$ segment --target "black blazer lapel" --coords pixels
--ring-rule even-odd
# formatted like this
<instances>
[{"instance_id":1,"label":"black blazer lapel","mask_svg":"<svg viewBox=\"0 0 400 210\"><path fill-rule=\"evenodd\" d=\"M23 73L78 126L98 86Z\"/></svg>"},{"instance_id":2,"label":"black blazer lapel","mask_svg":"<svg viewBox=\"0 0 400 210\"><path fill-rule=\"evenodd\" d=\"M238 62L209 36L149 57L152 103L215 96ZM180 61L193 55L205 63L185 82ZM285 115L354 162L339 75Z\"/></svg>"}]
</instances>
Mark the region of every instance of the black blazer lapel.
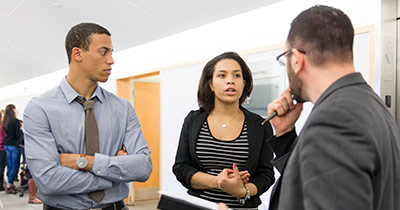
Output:
<instances>
[{"instance_id":1,"label":"black blazer lapel","mask_svg":"<svg viewBox=\"0 0 400 210\"><path fill-rule=\"evenodd\" d=\"M248 114L246 110L242 109L244 112L246 117L247 123L247 130L249 147L249 151L247 163L248 163L246 168L250 173L252 168L253 169L258 162L256 161L259 156L259 150L261 149L263 140L262 137L264 134L264 132L261 125L261 120L257 120L254 116Z\"/></svg>"},{"instance_id":2,"label":"black blazer lapel","mask_svg":"<svg viewBox=\"0 0 400 210\"><path fill-rule=\"evenodd\" d=\"M195 116L194 117L190 127L189 136L189 147L190 153L194 161L202 170L203 171L205 171L204 167L202 165L198 159L196 153L196 144L198 136L199 133L202 126L202 124L206 119L208 115L204 110L201 110L199 114Z\"/></svg>"},{"instance_id":3,"label":"black blazer lapel","mask_svg":"<svg viewBox=\"0 0 400 210\"><path fill-rule=\"evenodd\" d=\"M280 192L281 186L281 180L284 174L285 169L286 165L289 160L290 156L292 153L297 143L298 139L298 137L297 136L293 143L289 152L278 159L274 160L271 161L275 168L276 168L280 171L281 175L276 182L271 192L269 208L269 210L274 210L278 209L279 203Z\"/></svg>"}]
</instances>

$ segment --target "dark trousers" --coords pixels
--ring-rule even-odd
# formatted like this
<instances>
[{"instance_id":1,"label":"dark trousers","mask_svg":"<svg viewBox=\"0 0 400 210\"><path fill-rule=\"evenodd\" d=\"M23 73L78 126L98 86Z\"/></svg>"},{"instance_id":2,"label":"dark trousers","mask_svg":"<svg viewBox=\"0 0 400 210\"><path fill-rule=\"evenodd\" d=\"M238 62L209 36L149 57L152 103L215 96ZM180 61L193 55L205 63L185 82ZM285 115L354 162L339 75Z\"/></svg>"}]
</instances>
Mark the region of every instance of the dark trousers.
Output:
<instances>
[{"instance_id":1,"label":"dark trousers","mask_svg":"<svg viewBox=\"0 0 400 210\"><path fill-rule=\"evenodd\" d=\"M6 151L4 150L0 150L0 182L1 186L3 186L4 178L4 173L5 167L7 164L7 160Z\"/></svg>"},{"instance_id":2,"label":"dark trousers","mask_svg":"<svg viewBox=\"0 0 400 210\"><path fill-rule=\"evenodd\" d=\"M107 206L102 208L102 210L128 210L128 208L126 207L124 202L122 201L118 201L120 202L116 202L111 204ZM43 204L43 210L73 210L71 209L62 209L50 206L46 204Z\"/></svg>"}]
</instances>

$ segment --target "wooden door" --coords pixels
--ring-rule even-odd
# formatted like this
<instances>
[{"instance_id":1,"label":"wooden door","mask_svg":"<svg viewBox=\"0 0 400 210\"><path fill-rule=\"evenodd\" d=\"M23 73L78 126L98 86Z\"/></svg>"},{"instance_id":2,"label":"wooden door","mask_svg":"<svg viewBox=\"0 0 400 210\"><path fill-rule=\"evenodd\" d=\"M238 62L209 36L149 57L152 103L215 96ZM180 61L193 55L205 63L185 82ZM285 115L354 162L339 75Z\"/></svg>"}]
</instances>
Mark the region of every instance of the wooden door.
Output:
<instances>
[{"instance_id":1,"label":"wooden door","mask_svg":"<svg viewBox=\"0 0 400 210\"><path fill-rule=\"evenodd\" d=\"M149 148L151 152L151 157L153 165L153 170L151 175L149 179L144 183L135 182L135 194L134 192L135 201L139 200L158 199L158 192L160 184L160 114L160 83L134 82L134 106L140 122L141 124L143 133L146 140L149 145Z\"/></svg>"}]
</instances>

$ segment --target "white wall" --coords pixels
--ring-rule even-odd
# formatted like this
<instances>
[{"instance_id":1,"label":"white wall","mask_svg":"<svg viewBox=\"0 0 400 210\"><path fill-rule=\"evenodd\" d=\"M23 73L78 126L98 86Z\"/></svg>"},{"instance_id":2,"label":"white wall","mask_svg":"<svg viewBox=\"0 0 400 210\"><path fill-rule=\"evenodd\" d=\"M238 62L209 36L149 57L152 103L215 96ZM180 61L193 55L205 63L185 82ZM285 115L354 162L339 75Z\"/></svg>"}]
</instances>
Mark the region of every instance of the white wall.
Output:
<instances>
[{"instance_id":1,"label":"white wall","mask_svg":"<svg viewBox=\"0 0 400 210\"><path fill-rule=\"evenodd\" d=\"M137 75L151 71L163 69L171 65L175 65L200 59L204 60L226 51L235 51L239 52L252 49L284 42L292 19L300 12L316 4L324 4L337 7L343 10L350 17L355 27L375 24L375 29L379 30L380 5L380 0L356 0L352 1L344 0L331 1L325 0L288 0L226 19L158 40L133 48L115 53L114 56L115 62L109 82L114 83L107 87L115 93L115 79L130 76ZM61 79L62 76L66 75L67 69L62 70L0 89L0 109L3 104L12 103L13 99L26 96L34 96L42 93L46 90L57 85ZM380 71L375 71L375 81L380 81ZM376 45L376 51L379 52L379 47ZM379 63L375 62L377 70ZM379 38L379 31L375 35ZM379 84L374 87L379 88Z\"/></svg>"},{"instance_id":2,"label":"white wall","mask_svg":"<svg viewBox=\"0 0 400 210\"><path fill-rule=\"evenodd\" d=\"M161 69L161 128L162 132L161 137L162 144L161 153L161 179L162 189L172 189L180 191L185 191L176 180L171 169L174 160L176 148L183 119L190 110L197 108L196 93L192 90L181 88L188 84L197 84L198 80L194 81L185 80L186 74L198 79L205 60L227 51L242 52L248 50L266 46L284 43L289 29L291 20L303 10L318 3L336 7L344 11L352 20L354 27L369 25L374 25L376 40L379 40L380 0L338 0L334 1L322 0L287 0L262 8L213 23L130 49L115 53L114 58L115 62L107 90L115 92L115 79L124 77L137 75ZM6 104L21 101L18 109L22 112L24 105L23 98L27 102L32 96L37 95L50 87L58 84L66 70L62 70L58 72L0 89L0 108ZM379 88L380 77L379 64L379 42L376 41L375 74L374 87ZM202 59L196 70L184 72L178 71L186 66L175 67L171 66ZM172 108L167 104L185 104L187 110ZM165 86L172 83L179 84L175 90L162 90ZM264 208L268 202L267 196L263 196Z\"/></svg>"},{"instance_id":3,"label":"white wall","mask_svg":"<svg viewBox=\"0 0 400 210\"><path fill-rule=\"evenodd\" d=\"M0 89L0 109L4 109L9 104L14 104L18 110L18 114L17 118L22 119L24 110L28 102L33 98L55 87L59 84L63 77L67 75L68 69L63 69L58 71L51 73L35 78L14 84ZM111 92L115 92L116 79L111 79L106 83L100 83L100 85Z\"/></svg>"}]
</instances>

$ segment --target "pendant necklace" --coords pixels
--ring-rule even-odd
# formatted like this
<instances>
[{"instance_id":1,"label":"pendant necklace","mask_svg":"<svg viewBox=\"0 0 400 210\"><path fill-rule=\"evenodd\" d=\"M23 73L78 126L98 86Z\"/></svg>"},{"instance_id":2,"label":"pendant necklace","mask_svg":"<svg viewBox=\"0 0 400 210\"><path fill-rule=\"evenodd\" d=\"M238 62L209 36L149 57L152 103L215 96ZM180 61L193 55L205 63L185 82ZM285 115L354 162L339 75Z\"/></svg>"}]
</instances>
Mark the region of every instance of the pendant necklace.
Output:
<instances>
[{"instance_id":1,"label":"pendant necklace","mask_svg":"<svg viewBox=\"0 0 400 210\"><path fill-rule=\"evenodd\" d=\"M226 128L230 122L238 116L240 112L240 109L235 116L227 122L226 123L222 123L222 128Z\"/></svg>"}]
</instances>

